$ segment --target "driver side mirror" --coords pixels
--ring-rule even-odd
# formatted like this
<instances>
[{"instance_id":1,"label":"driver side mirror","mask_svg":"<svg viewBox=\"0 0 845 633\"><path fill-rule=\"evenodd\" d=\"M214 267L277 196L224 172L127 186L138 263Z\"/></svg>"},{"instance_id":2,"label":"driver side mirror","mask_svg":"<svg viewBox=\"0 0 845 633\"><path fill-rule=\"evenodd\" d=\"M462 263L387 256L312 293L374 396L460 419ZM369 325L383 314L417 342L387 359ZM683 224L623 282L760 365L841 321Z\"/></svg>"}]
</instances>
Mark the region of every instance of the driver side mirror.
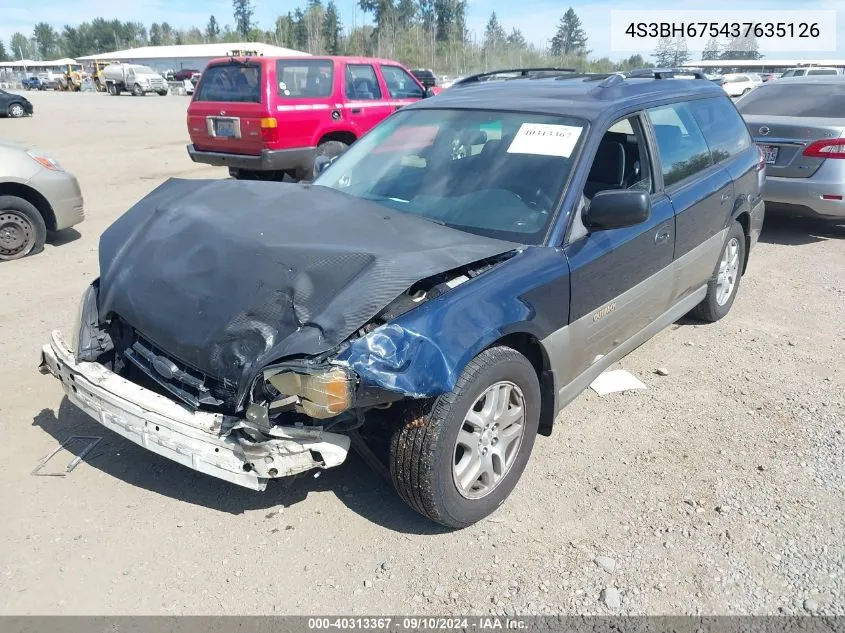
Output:
<instances>
[{"instance_id":1,"label":"driver side mirror","mask_svg":"<svg viewBox=\"0 0 845 633\"><path fill-rule=\"evenodd\" d=\"M583 214L583 222L588 229L599 231L634 226L646 221L650 216L650 197L648 193L640 190L604 190L595 194Z\"/></svg>"},{"instance_id":2,"label":"driver side mirror","mask_svg":"<svg viewBox=\"0 0 845 633\"><path fill-rule=\"evenodd\" d=\"M424 98L427 98L435 96L435 93L432 87L426 87L425 90L424 94Z\"/></svg>"}]
</instances>

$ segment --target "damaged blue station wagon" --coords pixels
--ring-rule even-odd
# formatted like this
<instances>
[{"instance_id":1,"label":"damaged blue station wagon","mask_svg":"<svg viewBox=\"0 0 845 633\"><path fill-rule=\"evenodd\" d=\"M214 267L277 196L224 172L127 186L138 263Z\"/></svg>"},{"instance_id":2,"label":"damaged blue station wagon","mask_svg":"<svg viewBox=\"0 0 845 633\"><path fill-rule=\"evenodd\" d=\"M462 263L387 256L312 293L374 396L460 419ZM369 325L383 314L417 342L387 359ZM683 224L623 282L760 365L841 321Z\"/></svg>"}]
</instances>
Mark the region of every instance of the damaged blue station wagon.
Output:
<instances>
[{"instance_id":1,"label":"damaged blue station wagon","mask_svg":"<svg viewBox=\"0 0 845 633\"><path fill-rule=\"evenodd\" d=\"M145 197L107 229L100 240L100 277L84 292L71 342L55 331L43 349L42 370L59 377L70 400L109 429L157 453L199 471L253 489L264 490L268 480L341 465L352 445L387 474L406 503L430 519L454 528L470 525L497 509L513 489L527 464L537 434L550 435L556 415L607 367L690 310L712 322L729 312L763 222L764 162L731 101L709 80L675 79L665 71L586 76L566 71L523 71L474 75L439 96L399 110L330 164L321 160L313 184L170 180Z\"/></svg>"}]
</instances>

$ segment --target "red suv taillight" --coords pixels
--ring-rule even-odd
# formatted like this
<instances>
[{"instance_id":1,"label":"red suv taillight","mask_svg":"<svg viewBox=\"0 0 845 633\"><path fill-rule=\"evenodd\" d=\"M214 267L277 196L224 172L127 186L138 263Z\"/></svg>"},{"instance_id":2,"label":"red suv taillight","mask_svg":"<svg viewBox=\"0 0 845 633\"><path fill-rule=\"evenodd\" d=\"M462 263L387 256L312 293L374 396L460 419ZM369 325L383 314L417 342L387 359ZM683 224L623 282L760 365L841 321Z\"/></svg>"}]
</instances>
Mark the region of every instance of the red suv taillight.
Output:
<instances>
[{"instance_id":1,"label":"red suv taillight","mask_svg":"<svg viewBox=\"0 0 845 633\"><path fill-rule=\"evenodd\" d=\"M845 138L838 138L840 139L819 140L812 143L804 150L803 155L808 157L827 158L834 158L845 159Z\"/></svg>"},{"instance_id":2,"label":"red suv taillight","mask_svg":"<svg viewBox=\"0 0 845 633\"><path fill-rule=\"evenodd\" d=\"M275 141L277 138L277 133L278 123L276 118L272 117L263 117L260 122L261 133L263 141L268 142Z\"/></svg>"}]
</instances>

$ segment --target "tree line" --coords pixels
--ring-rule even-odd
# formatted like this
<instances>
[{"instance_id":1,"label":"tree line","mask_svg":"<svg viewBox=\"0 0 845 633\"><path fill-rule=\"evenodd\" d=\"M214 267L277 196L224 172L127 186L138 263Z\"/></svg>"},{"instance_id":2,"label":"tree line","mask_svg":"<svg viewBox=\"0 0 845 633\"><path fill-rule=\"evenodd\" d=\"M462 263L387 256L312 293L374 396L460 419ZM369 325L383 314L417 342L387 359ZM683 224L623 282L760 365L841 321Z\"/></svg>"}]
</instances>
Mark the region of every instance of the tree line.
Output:
<instances>
[{"instance_id":1,"label":"tree line","mask_svg":"<svg viewBox=\"0 0 845 633\"><path fill-rule=\"evenodd\" d=\"M716 38L709 38L701 55L701 61L720 60L756 60L764 58L759 51L759 43L752 33L748 38L742 37L734 38L722 43ZM655 66L664 68L677 67L692 60L692 56L689 51L687 42L685 38L661 38L652 56Z\"/></svg>"},{"instance_id":2,"label":"tree line","mask_svg":"<svg viewBox=\"0 0 845 633\"><path fill-rule=\"evenodd\" d=\"M278 17L269 30L255 22L253 0L233 0L232 22L223 24L212 14L204 27L177 28L166 22L155 22L147 26L140 22L100 18L74 25L65 25L58 30L43 21L35 25L31 34L13 33L8 48L0 39L0 61L11 59L49 60L64 57L72 58L134 47L243 41L262 42L315 54L376 56L396 59L409 67L430 67L440 73L457 74L501 68L536 66L572 67L582 71L609 72L644 67L647 63L640 54L615 62L607 57L591 58L587 34L579 17L571 6L565 11L548 41L542 44L529 43L517 27L507 32L493 11L482 34L472 33L467 27L467 0L357 0L352 25L343 25L334 0L306 0L304 5ZM689 60L686 41L662 39L653 55L655 66L675 66ZM710 41L701 59L725 58L732 44L721 48L715 40L712 47ZM756 40L751 48L743 42L743 55L756 55Z\"/></svg>"}]
</instances>

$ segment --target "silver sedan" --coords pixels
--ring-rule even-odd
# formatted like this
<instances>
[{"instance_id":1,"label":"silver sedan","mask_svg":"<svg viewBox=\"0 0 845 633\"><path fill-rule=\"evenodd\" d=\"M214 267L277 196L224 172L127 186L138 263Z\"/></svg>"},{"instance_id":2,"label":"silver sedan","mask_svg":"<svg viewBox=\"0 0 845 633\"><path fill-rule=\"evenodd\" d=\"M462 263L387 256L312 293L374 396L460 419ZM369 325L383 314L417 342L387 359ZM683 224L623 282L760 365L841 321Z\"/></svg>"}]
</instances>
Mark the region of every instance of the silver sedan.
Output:
<instances>
[{"instance_id":1,"label":"silver sedan","mask_svg":"<svg viewBox=\"0 0 845 633\"><path fill-rule=\"evenodd\" d=\"M0 261L17 259L39 252L43 247L48 232L61 230L80 223L84 218L83 198L77 179L62 168L56 160L47 155L12 144L0 143Z\"/></svg>"},{"instance_id":2,"label":"silver sedan","mask_svg":"<svg viewBox=\"0 0 845 633\"><path fill-rule=\"evenodd\" d=\"M767 164L764 196L767 211L845 221L845 87L845 75L832 75L780 79L763 85L737 101L737 107L745 119L751 134L762 150Z\"/></svg>"}]
</instances>

